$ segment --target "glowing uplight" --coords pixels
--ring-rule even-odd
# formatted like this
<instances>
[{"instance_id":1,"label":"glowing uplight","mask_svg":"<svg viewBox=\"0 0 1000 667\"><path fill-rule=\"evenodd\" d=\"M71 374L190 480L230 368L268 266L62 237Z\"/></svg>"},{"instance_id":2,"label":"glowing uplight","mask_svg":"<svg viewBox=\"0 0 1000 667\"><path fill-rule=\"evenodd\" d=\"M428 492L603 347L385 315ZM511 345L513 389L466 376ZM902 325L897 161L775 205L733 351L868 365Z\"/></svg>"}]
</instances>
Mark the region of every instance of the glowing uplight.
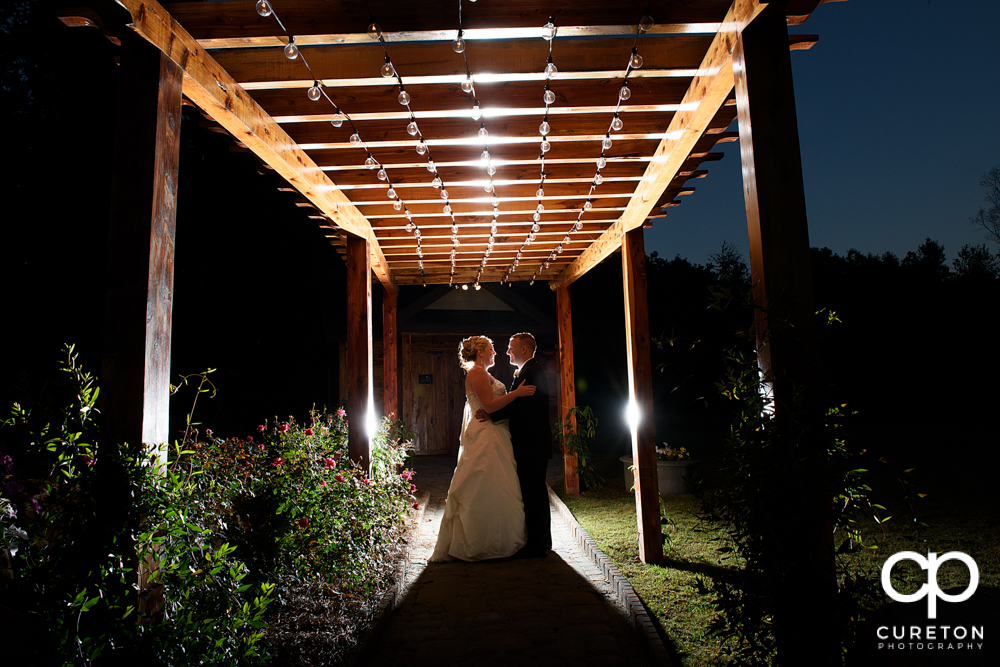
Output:
<instances>
[{"instance_id":1,"label":"glowing uplight","mask_svg":"<svg viewBox=\"0 0 1000 667\"><path fill-rule=\"evenodd\" d=\"M626 419L629 425L630 430L636 431L641 421L641 413L638 405L633 398L630 398L626 410Z\"/></svg>"},{"instance_id":2,"label":"glowing uplight","mask_svg":"<svg viewBox=\"0 0 1000 667\"><path fill-rule=\"evenodd\" d=\"M368 404L365 422L366 433L369 439L373 439L377 431L377 419L375 411L374 398L371 386L369 386L368 400Z\"/></svg>"}]
</instances>

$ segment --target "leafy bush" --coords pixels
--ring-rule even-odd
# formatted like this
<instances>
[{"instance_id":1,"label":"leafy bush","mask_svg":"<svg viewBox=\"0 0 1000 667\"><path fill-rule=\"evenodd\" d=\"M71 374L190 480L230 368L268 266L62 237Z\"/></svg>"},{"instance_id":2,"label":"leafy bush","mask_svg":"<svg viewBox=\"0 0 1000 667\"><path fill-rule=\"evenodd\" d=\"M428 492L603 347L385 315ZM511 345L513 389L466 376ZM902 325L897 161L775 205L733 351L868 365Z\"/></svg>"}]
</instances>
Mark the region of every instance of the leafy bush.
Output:
<instances>
[{"instance_id":1,"label":"leafy bush","mask_svg":"<svg viewBox=\"0 0 1000 667\"><path fill-rule=\"evenodd\" d=\"M250 665L268 661L260 648L278 586L320 580L359 596L374 590L386 573L378 565L399 539L415 489L411 470L401 469L411 445L404 424L385 419L376 435L371 475L347 458L347 418L342 409L333 414L312 413L308 427L289 421L261 427L258 437L215 439L209 430L201 441L189 415L191 440L174 446L164 467L155 456L102 442L96 420L98 390L92 377L77 367L73 347L67 347L62 386L28 407L15 404L12 416L3 422L0 468L0 606L29 629L21 651L8 645L6 657L31 657L37 661L97 665L136 660L155 665L217 664Z\"/></svg>"}]
</instances>

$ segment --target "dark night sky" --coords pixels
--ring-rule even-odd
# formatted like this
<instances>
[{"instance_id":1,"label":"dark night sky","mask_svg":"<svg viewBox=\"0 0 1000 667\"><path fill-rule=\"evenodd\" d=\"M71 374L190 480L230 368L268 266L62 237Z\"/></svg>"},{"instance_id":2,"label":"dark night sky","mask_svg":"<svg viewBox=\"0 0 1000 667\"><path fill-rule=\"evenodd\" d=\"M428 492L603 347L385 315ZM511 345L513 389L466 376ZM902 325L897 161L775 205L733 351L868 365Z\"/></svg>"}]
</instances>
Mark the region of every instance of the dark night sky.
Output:
<instances>
[{"instance_id":1,"label":"dark night sky","mask_svg":"<svg viewBox=\"0 0 1000 667\"><path fill-rule=\"evenodd\" d=\"M796 98L811 244L842 254L851 248L878 254L890 251L901 257L930 237L945 246L949 263L964 244L984 244L984 234L968 221L985 203L985 189L978 184L984 173L1000 162L1000 133L994 125L1000 106L996 28L1000 23L1000 1L971 0L960 5L943 0L852 0L821 5L804 25L791 27L789 32L820 35L819 42L809 51L792 53ZM671 258L677 254L703 264L726 240L748 254L738 143L720 144L726 158L708 165L709 177L691 182L698 190L646 232L646 249Z\"/></svg>"}]
</instances>

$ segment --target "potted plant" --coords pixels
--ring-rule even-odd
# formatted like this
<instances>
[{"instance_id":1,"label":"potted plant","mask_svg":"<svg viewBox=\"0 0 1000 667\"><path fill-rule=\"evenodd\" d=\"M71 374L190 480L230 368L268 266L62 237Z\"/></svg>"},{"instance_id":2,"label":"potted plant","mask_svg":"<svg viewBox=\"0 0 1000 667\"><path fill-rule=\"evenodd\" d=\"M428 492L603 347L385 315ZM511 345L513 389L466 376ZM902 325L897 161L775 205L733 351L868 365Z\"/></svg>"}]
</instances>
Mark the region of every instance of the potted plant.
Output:
<instances>
[{"instance_id":1,"label":"potted plant","mask_svg":"<svg viewBox=\"0 0 1000 667\"><path fill-rule=\"evenodd\" d=\"M690 452L684 447L672 448L666 442L661 446L656 447L657 463L658 491L659 495L672 495L689 493L687 479L690 469L697 461L691 460ZM624 472L626 488L632 489L634 485L634 468L632 456L628 455L620 458L625 468Z\"/></svg>"}]
</instances>

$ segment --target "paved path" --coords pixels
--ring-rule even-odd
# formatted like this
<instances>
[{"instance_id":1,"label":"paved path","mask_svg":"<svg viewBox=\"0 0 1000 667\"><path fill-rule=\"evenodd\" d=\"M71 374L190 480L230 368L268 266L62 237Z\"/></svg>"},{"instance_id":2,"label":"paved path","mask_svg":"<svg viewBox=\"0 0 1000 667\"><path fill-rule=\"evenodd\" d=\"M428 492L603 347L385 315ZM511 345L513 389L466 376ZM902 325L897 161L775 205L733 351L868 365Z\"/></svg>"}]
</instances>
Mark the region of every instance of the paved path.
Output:
<instances>
[{"instance_id":1,"label":"paved path","mask_svg":"<svg viewBox=\"0 0 1000 667\"><path fill-rule=\"evenodd\" d=\"M627 615L614 601L614 591L578 544L562 517L552 508L553 551L544 559L438 563L426 563L435 544L455 459L449 457L419 457L416 462L418 488L432 493L418 539L411 552L410 586L364 663L371 666L498 667L543 665L550 667L608 666L651 666L645 640L632 626ZM549 483L561 483L561 468L554 463L549 470Z\"/></svg>"}]
</instances>

